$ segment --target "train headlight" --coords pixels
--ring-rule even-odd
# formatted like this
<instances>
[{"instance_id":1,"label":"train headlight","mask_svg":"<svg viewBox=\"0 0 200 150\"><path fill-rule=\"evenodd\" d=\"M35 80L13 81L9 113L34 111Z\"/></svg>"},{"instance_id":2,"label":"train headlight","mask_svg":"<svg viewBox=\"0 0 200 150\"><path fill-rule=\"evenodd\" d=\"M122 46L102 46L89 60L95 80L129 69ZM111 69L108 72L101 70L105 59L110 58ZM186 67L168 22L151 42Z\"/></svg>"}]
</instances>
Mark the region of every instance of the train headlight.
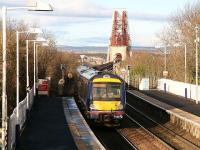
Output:
<instances>
[{"instance_id":1,"label":"train headlight","mask_svg":"<svg viewBox=\"0 0 200 150\"><path fill-rule=\"evenodd\" d=\"M124 105L120 103L118 107L118 109L122 110L124 107L122 106Z\"/></svg>"},{"instance_id":2,"label":"train headlight","mask_svg":"<svg viewBox=\"0 0 200 150\"><path fill-rule=\"evenodd\" d=\"M95 108L94 104L90 104L90 108L91 110L95 109Z\"/></svg>"}]
</instances>

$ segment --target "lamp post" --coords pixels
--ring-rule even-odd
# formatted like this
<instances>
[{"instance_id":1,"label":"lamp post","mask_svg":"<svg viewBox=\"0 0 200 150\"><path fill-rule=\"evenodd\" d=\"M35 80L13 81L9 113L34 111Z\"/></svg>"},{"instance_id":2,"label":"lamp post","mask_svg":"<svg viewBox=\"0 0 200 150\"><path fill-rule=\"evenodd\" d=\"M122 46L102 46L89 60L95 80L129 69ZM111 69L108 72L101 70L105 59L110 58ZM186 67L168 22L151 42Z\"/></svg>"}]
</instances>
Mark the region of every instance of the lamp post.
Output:
<instances>
[{"instance_id":1,"label":"lamp post","mask_svg":"<svg viewBox=\"0 0 200 150\"><path fill-rule=\"evenodd\" d=\"M85 55L80 55L82 66L84 62Z\"/></svg>"},{"instance_id":2,"label":"lamp post","mask_svg":"<svg viewBox=\"0 0 200 150\"><path fill-rule=\"evenodd\" d=\"M184 57L185 55L184 59L185 57L184 64L185 62L184 67L184 74L185 88L185 98L187 98L187 45L185 42L184 47Z\"/></svg>"},{"instance_id":3,"label":"lamp post","mask_svg":"<svg viewBox=\"0 0 200 150\"><path fill-rule=\"evenodd\" d=\"M174 44L175 47L184 47L184 76L185 90L185 98L187 98L187 83L186 85L187 81L187 44L184 42L185 43L182 42Z\"/></svg>"},{"instance_id":4,"label":"lamp post","mask_svg":"<svg viewBox=\"0 0 200 150\"><path fill-rule=\"evenodd\" d=\"M130 70L132 66L131 65L127 65L127 78L128 90L130 90Z\"/></svg>"},{"instance_id":5,"label":"lamp post","mask_svg":"<svg viewBox=\"0 0 200 150\"><path fill-rule=\"evenodd\" d=\"M185 47L184 48L184 76L185 90L185 98L187 98L187 83L186 85L187 81L187 43L185 42L181 42L176 44L179 46ZM181 39L181 34L183 36L184 35L182 31L183 30L176 30L178 35L180 36L179 39ZM183 22L187 25L188 24L192 25L190 24L192 23L190 23L186 21L187 22Z\"/></svg>"},{"instance_id":6,"label":"lamp post","mask_svg":"<svg viewBox=\"0 0 200 150\"><path fill-rule=\"evenodd\" d=\"M3 37L2 35L3 44L2 42L3 46L3 50L2 55L3 55L2 72L2 150L5 150L6 146L6 142L7 128L7 101L6 84L6 68L7 70L6 65L7 67L6 56L7 51L6 48L6 18L7 8L4 6L2 9L2 31Z\"/></svg>"},{"instance_id":7,"label":"lamp post","mask_svg":"<svg viewBox=\"0 0 200 150\"><path fill-rule=\"evenodd\" d=\"M16 57L17 61L16 66L16 107L17 123L19 124L18 120L19 118L19 34L38 34L43 32L40 29L36 28L31 28L27 31L16 31ZM29 92L28 88L29 86L29 70L28 65L29 67L28 62L29 64L28 55L29 55L28 52L28 40L26 40L26 71L27 69L26 73L26 77L27 81L26 85L27 89L26 88L27 94L27 108L28 110L29 98L28 94Z\"/></svg>"},{"instance_id":8,"label":"lamp post","mask_svg":"<svg viewBox=\"0 0 200 150\"><path fill-rule=\"evenodd\" d=\"M166 43L164 44L160 44L155 46L155 48L164 48L164 68L163 75L166 80L167 75L168 75L167 66L167 46L170 46L166 44ZM164 90L166 93L166 81L164 83Z\"/></svg>"},{"instance_id":9,"label":"lamp post","mask_svg":"<svg viewBox=\"0 0 200 150\"><path fill-rule=\"evenodd\" d=\"M198 34L199 28L197 24L195 27L195 38L196 36L195 42L196 46L195 50L196 64L196 104L198 104L198 45L199 39Z\"/></svg>"},{"instance_id":10,"label":"lamp post","mask_svg":"<svg viewBox=\"0 0 200 150\"><path fill-rule=\"evenodd\" d=\"M166 71L167 64L165 63L167 63L166 56L167 50L167 46L165 44L164 49L164 56L165 54L164 59L164 71ZM165 77L166 79L166 76Z\"/></svg>"},{"instance_id":11,"label":"lamp post","mask_svg":"<svg viewBox=\"0 0 200 150\"><path fill-rule=\"evenodd\" d=\"M167 53L167 45L165 44L164 48L164 52L165 56L164 57L164 69L163 74L166 80L168 74L167 67L167 55L166 57ZM164 90L166 93L167 87L166 82L165 80L164 86Z\"/></svg>"},{"instance_id":12,"label":"lamp post","mask_svg":"<svg viewBox=\"0 0 200 150\"><path fill-rule=\"evenodd\" d=\"M41 43L45 43L48 41L43 38L38 38L38 39L34 41L34 96L36 96L37 89L36 91L37 88L38 90L38 57L37 53L38 45L37 44ZM36 84L37 81L37 86Z\"/></svg>"},{"instance_id":13,"label":"lamp post","mask_svg":"<svg viewBox=\"0 0 200 150\"><path fill-rule=\"evenodd\" d=\"M190 22L189 21L185 21L185 24L191 26L193 29L194 27L195 33L195 69L196 67L195 71L196 69L195 79L196 83L196 87L195 94L196 104L198 104L198 48L199 44L198 43L200 42L198 34L199 34L199 25L196 24L195 26Z\"/></svg>"},{"instance_id":14,"label":"lamp post","mask_svg":"<svg viewBox=\"0 0 200 150\"><path fill-rule=\"evenodd\" d=\"M156 45L155 48L163 48L164 50L164 67L163 76L166 78L168 74L167 67L167 47L171 45L163 44L158 44L160 45Z\"/></svg>"},{"instance_id":15,"label":"lamp post","mask_svg":"<svg viewBox=\"0 0 200 150\"><path fill-rule=\"evenodd\" d=\"M26 40L26 88L27 96L26 94L27 100L27 111L29 108L29 93L30 89L29 84L29 42L30 41Z\"/></svg>"},{"instance_id":16,"label":"lamp post","mask_svg":"<svg viewBox=\"0 0 200 150\"><path fill-rule=\"evenodd\" d=\"M184 47L184 57L185 55L184 59L185 57L184 64L185 62L184 67L185 70L184 71L185 74L184 77L185 81L184 79L185 83L187 83L187 44L185 42Z\"/></svg>"},{"instance_id":17,"label":"lamp post","mask_svg":"<svg viewBox=\"0 0 200 150\"><path fill-rule=\"evenodd\" d=\"M50 4L46 5L47 4L35 2L33 6L23 7L10 7L8 8L4 6L2 8L2 56L3 59L2 68L3 66L2 71L2 150L5 150L6 148L6 138L5 138L7 134L7 101L6 84L6 77L7 67L6 69L7 63L6 56L7 52L6 43L6 22L7 10L24 9L28 9L34 11L39 11L37 10L44 11L51 11L53 10Z\"/></svg>"}]
</instances>

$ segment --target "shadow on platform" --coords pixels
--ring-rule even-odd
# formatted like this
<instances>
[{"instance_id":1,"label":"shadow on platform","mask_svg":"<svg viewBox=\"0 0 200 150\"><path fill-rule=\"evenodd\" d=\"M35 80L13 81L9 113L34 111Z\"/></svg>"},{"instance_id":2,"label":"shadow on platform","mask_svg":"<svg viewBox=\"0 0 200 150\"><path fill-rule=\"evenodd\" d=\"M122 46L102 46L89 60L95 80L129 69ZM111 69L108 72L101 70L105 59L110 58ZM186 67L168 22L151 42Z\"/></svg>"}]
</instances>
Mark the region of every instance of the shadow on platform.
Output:
<instances>
[{"instance_id":1,"label":"shadow on platform","mask_svg":"<svg viewBox=\"0 0 200 150\"><path fill-rule=\"evenodd\" d=\"M36 103L35 103L31 112L31 118L29 122L27 124L20 138L19 143L20 141L19 146L17 149L22 150L71 150L76 150L77 148L68 127L65 117L62 104L62 98L56 98L42 97L44 98L39 98Z\"/></svg>"}]
</instances>

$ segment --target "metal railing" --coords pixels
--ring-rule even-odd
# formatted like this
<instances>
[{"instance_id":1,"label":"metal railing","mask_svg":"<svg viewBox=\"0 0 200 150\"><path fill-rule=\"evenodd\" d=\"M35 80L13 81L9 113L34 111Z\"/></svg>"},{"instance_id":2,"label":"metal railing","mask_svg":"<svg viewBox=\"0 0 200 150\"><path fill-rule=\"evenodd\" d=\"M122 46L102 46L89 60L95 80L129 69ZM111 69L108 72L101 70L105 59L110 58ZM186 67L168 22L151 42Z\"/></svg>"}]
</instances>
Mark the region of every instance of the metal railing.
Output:
<instances>
[{"instance_id":1,"label":"metal railing","mask_svg":"<svg viewBox=\"0 0 200 150\"><path fill-rule=\"evenodd\" d=\"M8 125L8 149L11 150L15 148L16 140L16 128L17 122L19 125L21 131L23 127L27 118L27 113L26 111L31 109L33 104L34 98L33 88L29 93L28 95L29 99L28 97L28 102L27 101L27 97L22 101L19 103L19 118L17 119L16 111L16 107L13 111L13 112L9 118L8 123L9 127ZM28 105L26 104L28 103ZM28 108L26 107L28 106ZM18 122L17 121L18 119Z\"/></svg>"}]
</instances>

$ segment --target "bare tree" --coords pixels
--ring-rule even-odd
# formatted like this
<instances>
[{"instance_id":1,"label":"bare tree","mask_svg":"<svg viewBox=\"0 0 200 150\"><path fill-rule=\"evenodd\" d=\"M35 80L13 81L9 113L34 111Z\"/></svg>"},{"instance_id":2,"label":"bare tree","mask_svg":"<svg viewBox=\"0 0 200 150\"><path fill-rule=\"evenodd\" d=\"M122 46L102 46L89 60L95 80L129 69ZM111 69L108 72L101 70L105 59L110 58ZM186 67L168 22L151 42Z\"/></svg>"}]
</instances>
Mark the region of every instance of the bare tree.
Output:
<instances>
[{"instance_id":1,"label":"bare tree","mask_svg":"<svg viewBox=\"0 0 200 150\"><path fill-rule=\"evenodd\" d=\"M197 2L192 4L188 4L183 8L172 15L171 14L170 21L168 27L163 29L159 35L159 38L164 42L162 43L166 43L171 46L170 50L169 59L168 57L169 62L168 64L169 68L170 78L175 79L180 81L184 81L184 76L183 78L184 72L184 47L183 45L187 44L187 66L188 70L187 75L189 76L190 82L193 82L195 75L195 41L195 27L196 25L200 25L200 3L199 1ZM179 47L175 48L173 48L175 44L176 44L179 43Z\"/></svg>"}]
</instances>

